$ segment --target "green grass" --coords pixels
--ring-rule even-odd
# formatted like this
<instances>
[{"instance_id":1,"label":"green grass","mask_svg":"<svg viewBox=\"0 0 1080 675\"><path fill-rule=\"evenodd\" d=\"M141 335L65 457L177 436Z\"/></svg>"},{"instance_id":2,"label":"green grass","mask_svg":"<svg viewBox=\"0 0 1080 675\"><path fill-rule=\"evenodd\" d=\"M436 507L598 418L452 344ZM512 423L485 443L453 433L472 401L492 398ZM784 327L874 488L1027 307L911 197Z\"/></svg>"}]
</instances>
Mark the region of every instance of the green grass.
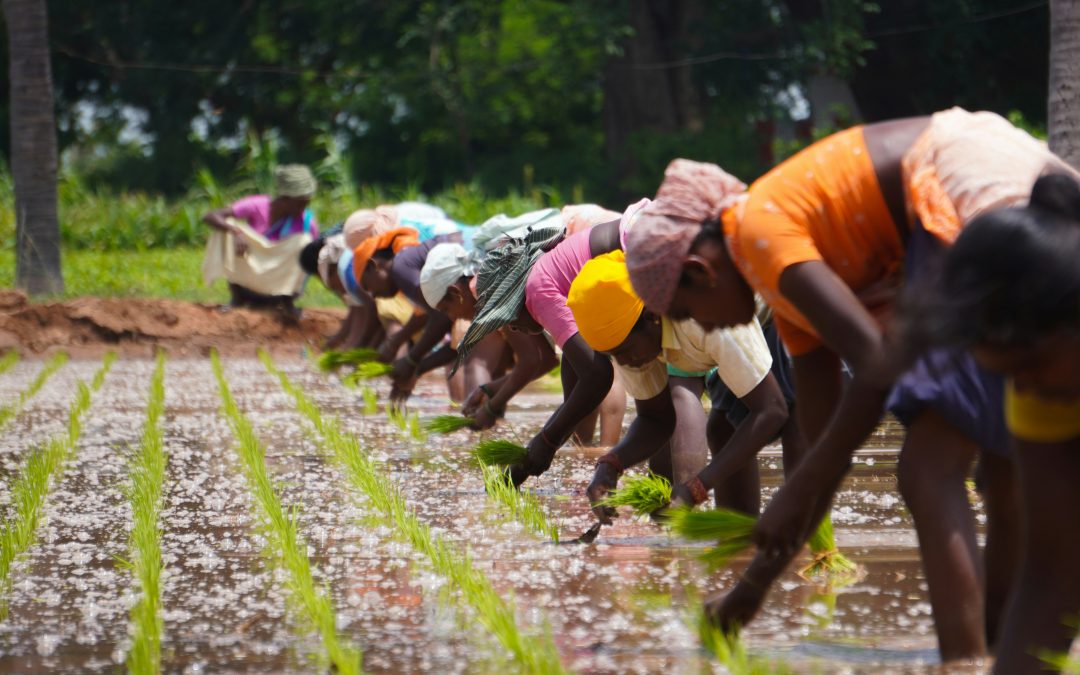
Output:
<instances>
[{"instance_id":1,"label":"green grass","mask_svg":"<svg viewBox=\"0 0 1080 675\"><path fill-rule=\"evenodd\" d=\"M757 520L749 515L728 509L720 509L697 511L687 508L671 509L668 515L668 523L673 531L688 539L700 541L715 541L716 545L702 553L699 557L714 569L724 566L735 556L752 546L751 536Z\"/></svg>"},{"instance_id":2,"label":"green grass","mask_svg":"<svg viewBox=\"0 0 1080 675\"><path fill-rule=\"evenodd\" d=\"M538 499L531 493L515 488L506 473L501 467L481 464L484 484L489 497L501 505L519 522L539 535L557 543L559 539L558 528L547 517Z\"/></svg>"},{"instance_id":3,"label":"green grass","mask_svg":"<svg viewBox=\"0 0 1080 675\"><path fill-rule=\"evenodd\" d=\"M630 506L637 517L646 516L669 504L671 499L671 486L669 481L663 477L650 472L644 475L636 474L625 477L622 481L622 485L609 493L599 504L611 507Z\"/></svg>"},{"instance_id":4,"label":"green grass","mask_svg":"<svg viewBox=\"0 0 1080 675\"><path fill-rule=\"evenodd\" d=\"M250 422L239 409L230 392L217 351L211 353L211 361L223 403L223 411L238 441L236 448L253 498L258 508L274 557L286 573L286 585L293 603L300 613L299 619L319 633L323 648L319 656L320 665L324 670L332 666L335 672L348 674L361 672L361 651L342 640L337 631L336 615L328 589L316 587L307 553L307 544L298 531L298 514L296 510L286 511L281 504L265 462L265 449L258 439Z\"/></svg>"},{"instance_id":5,"label":"green grass","mask_svg":"<svg viewBox=\"0 0 1080 675\"><path fill-rule=\"evenodd\" d=\"M14 366L20 360L20 353L15 349L10 349L0 360L0 375L4 374Z\"/></svg>"},{"instance_id":6,"label":"green grass","mask_svg":"<svg viewBox=\"0 0 1080 675\"><path fill-rule=\"evenodd\" d=\"M29 400L33 398L53 374L68 361L68 355L64 352L59 352L52 357L44 364L31 383L17 397L13 403L0 407L0 431L4 428L22 409Z\"/></svg>"},{"instance_id":7,"label":"green grass","mask_svg":"<svg viewBox=\"0 0 1080 675\"><path fill-rule=\"evenodd\" d=\"M542 635L525 636L517 626L515 605L512 599L505 599L498 595L488 577L473 565L469 555L431 533L430 529L408 506L403 496L391 480L363 450L357 438L344 432L335 416L324 415L317 405L281 371L276 368L268 354L260 349L260 357L268 371L278 378L283 389L294 398L297 410L310 424L318 436L317 440L330 461L342 471L351 486L367 495L375 511L389 524L417 551L425 555L434 571L447 579L452 587L460 591L460 598L475 614L476 618L514 657L522 671L532 673L564 673L549 627Z\"/></svg>"},{"instance_id":8,"label":"green grass","mask_svg":"<svg viewBox=\"0 0 1080 675\"><path fill-rule=\"evenodd\" d=\"M217 280L209 289L203 285L201 269L204 248L180 247L171 249L97 251L65 248L62 255L62 268L66 288L60 299L90 296L113 298L137 297L142 298L159 298L218 304L228 303L229 293L225 281ZM299 304L310 307L343 307L341 301L315 278L310 278ZM12 248L0 249L0 288L14 287L14 252Z\"/></svg>"},{"instance_id":9,"label":"green grass","mask_svg":"<svg viewBox=\"0 0 1080 675\"><path fill-rule=\"evenodd\" d=\"M132 509L133 525L130 535L130 559L127 564L132 573L139 592L139 599L130 611L132 646L126 662L129 672L139 675L151 675L161 672L161 642L163 631L163 620L161 612L161 573L163 566L161 543L162 532L159 520L166 467L168 460L163 441L162 421L165 405L164 373L165 357L163 352L159 352L151 381L146 421L140 446L128 466L131 483L126 492Z\"/></svg>"},{"instance_id":10,"label":"green grass","mask_svg":"<svg viewBox=\"0 0 1080 675\"><path fill-rule=\"evenodd\" d=\"M446 434L455 432L459 430L467 428L475 422L473 418L460 415L439 415L424 423L423 427L426 432L438 434Z\"/></svg>"},{"instance_id":11,"label":"green grass","mask_svg":"<svg viewBox=\"0 0 1080 675\"><path fill-rule=\"evenodd\" d=\"M527 448L510 441L495 439L488 439L478 443L474 452L475 457L481 465L489 465L510 466L523 462L527 454Z\"/></svg>"},{"instance_id":12,"label":"green grass","mask_svg":"<svg viewBox=\"0 0 1080 675\"><path fill-rule=\"evenodd\" d=\"M99 389L115 358L115 353L108 353L89 387L83 382L78 383L75 397L69 411L67 432L52 438L42 445L32 449L10 488L12 513L0 532L0 619L6 618L7 609L7 594L10 587L10 574L12 565L16 559L32 545L37 527L40 521L51 478L61 472L65 463L74 453L82 429L81 420L91 403L93 393Z\"/></svg>"}]
</instances>

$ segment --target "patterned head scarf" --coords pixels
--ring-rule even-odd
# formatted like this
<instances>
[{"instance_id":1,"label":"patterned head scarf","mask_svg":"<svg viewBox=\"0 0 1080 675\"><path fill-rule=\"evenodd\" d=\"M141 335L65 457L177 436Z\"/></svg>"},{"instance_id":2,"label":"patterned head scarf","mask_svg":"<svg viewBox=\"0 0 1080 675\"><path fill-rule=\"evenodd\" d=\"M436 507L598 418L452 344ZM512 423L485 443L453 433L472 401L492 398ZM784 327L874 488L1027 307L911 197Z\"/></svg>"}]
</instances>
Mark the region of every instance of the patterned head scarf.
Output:
<instances>
[{"instance_id":1,"label":"patterned head scarf","mask_svg":"<svg viewBox=\"0 0 1080 675\"><path fill-rule=\"evenodd\" d=\"M445 296L448 288L463 276L473 276L473 262L470 255L462 245L455 243L443 243L435 246L430 250L420 274L420 284L421 292L429 307L434 308Z\"/></svg>"},{"instance_id":2,"label":"patterned head scarf","mask_svg":"<svg viewBox=\"0 0 1080 675\"><path fill-rule=\"evenodd\" d=\"M339 234L326 237L319 253L317 264L318 273L324 284L329 285L329 266L332 264L337 264L343 253L346 249L344 236Z\"/></svg>"},{"instance_id":3,"label":"patterned head scarf","mask_svg":"<svg viewBox=\"0 0 1080 675\"><path fill-rule=\"evenodd\" d=\"M299 164L285 164L277 167L274 172L275 196L298 198L309 198L313 196L316 190L316 181L311 171L307 166Z\"/></svg>"},{"instance_id":4,"label":"patterned head scarf","mask_svg":"<svg viewBox=\"0 0 1080 675\"><path fill-rule=\"evenodd\" d=\"M634 288L650 310L658 314L666 314L675 293L684 260L703 223L719 219L724 210L736 204L746 191L746 185L715 165L677 158L669 164L655 201L644 208L626 238L626 261Z\"/></svg>"},{"instance_id":5,"label":"patterned head scarf","mask_svg":"<svg viewBox=\"0 0 1080 675\"><path fill-rule=\"evenodd\" d=\"M511 218L503 214L498 214L490 218L478 227L472 238L472 244L475 249L483 251L489 251L512 239L523 238L532 229L539 227L555 226L559 221L549 220L559 215L559 210L552 208L530 212Z\"/></svg>"},{"instance_id":6,"label":"patterned head scarf","mask_svg":"<svg viewBox=\"0 0 1080 675\"><path fill-rule=\"evenodd\" d=\"M645 303L634 293L625 261L625 254L620 249L591 259L584 265L570 287L567 303L573 314L581 336L594 350L607 352L623 343L640 317Z\"/></svg>"},{"instance_id":7,"label":"patterned head scarf","mask_svg":"<svg viewBox=\"0 0 1080 675\"><path fill-rule=\"evenodd\" d=\"M528 275L536 261L546 252L558 244L566 233L560 221L549 226L539 226L528 231L522 238L514 239L488 253L477 271L477 315L459 345L455 370L464 360L470 350L486 336L515 320L525 302L525 288Z\"/></svg>"},{"instance_id":8,"label":"patterned head scarf","mask_svg":"<svg viewBox=\"0 0 1080 675\"><path fill-rule=\"evenodd\" d=\"M395 255L405 248L420 245L417 231L411 228L403 227L393 229L378 236L370 237L353 249L353 272L357 280L360 280L367 265L376 251L389 248Z\"/></svg>"},{"instance_id":9,"label":"patterned head scarf","mask_svg":"<svg viewBox=\"0 0 1080 675\"><path fill-rule=\"evenodd\" d=\"M380 206L374 209L362 209L355 211L346 219L343 228L346 244L350 249L354 249L367 239L371 237L380 235L396 227L398 223L396 209L391 206Z\"/></svg>"}]
</instances>

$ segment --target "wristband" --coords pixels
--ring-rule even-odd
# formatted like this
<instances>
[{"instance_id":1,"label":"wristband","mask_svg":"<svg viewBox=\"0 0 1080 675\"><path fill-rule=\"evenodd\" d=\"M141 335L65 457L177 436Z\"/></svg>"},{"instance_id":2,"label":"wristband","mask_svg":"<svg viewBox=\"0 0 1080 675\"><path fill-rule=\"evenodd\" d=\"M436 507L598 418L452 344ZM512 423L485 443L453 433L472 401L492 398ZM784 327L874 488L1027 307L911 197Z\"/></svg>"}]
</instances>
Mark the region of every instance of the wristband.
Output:
<instances>
[{"instance_id":1,"label":"wristband","mask_svg":"<svg viewBox=\"0 0 1080 675\"><path fill-rule=\"evenodd\" d=\"M541 428L539 435L543 441L553 452L558 450L561 444L556 444L552 443L548 437L544 428Z\"/></svg>"},{"instance_id":2,"label":"wristband","mask_svg":"<svg viewBox=\"0 0 1080 675\"><path fill-rule=\"evenodd\" d=\"M695 476L685 484L690 493L692 499L695 505L701 504L708 499L708 489L703 482L698 476Z\"/></svg>"},{"instance_id":3,"label":"wristband","mask_svg":"<svg viewBox=\"0 0 1080 675\"><path fill-rule=\"evenodd\" d=\"M609 452L598 458L596 465L598 469L601 464L606 464L613 468L617 475L621 475L624 470L623 464L615 454L611 452Z\"/></svg>"},{"instance_id":4,"label":"wristband","mask_svg":"<svg viewBox=\"0 0 1080 675\"><path fill-rule=\"evenodd\" d=\"M493 397L493 393L489 383L486 383L479 385L478 389L480 389L489 399Z\"/></svg>"}]
</instances>

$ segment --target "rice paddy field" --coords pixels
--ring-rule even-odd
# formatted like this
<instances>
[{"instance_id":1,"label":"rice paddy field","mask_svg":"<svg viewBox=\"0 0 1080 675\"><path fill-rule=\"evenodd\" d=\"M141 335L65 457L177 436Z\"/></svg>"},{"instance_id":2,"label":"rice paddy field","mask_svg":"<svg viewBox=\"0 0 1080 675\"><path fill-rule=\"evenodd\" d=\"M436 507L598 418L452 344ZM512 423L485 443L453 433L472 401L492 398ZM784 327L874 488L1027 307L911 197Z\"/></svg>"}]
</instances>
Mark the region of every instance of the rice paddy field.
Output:
<instances>
[{"instance_id":1,"label":"rice paddy field","mask_svg":"<svg viewBox=\"0 0 1080 675\"><path fill-rule=\"evenodd\" d=\"M894 488L899 429L885 424L860 452L832 512L838 546L864 573L844 587L830 589L789 572L737 646L718 657L701 646L695 612L700 599L730 585L746 554L712 572L698 558L708 544L681 539L651 521L632 518L628 508L589 545L574 541L595 522L583 493L600 449L564 448L545 477L528 481L524 493L498 489L476 463L471 451L483 437L525 443L561 397L539 386L514 399L505 422L486 437L465 430L426 435L425 423L450 412L438 377L422 380L408 416L390 419L367 385L384 401L388 384L376 379L350 389L306 359L212 358L0 362L0 611L0 672L437 672L671 672L939 672L931 614L910 520ZM779 448L768 448L759 460L769 495L781 480ZM980 673L985 663L948 670Z\"/></svg>"}]
</instances>

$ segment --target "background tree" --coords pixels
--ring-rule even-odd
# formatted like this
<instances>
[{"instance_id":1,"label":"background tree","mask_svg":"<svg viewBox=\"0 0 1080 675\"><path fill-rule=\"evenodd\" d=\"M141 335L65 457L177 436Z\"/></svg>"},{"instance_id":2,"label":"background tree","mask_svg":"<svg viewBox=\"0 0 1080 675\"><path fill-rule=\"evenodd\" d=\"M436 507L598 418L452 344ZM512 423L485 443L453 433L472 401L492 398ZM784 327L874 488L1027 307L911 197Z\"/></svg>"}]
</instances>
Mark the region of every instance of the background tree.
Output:
<instances>
[{"instance_id":1,"label":"background tree","mask_svg":"<svg viewBox=\"0 0 1080 675\"><path fill-rule=\"evenodd\" d=\"M1080 169L1080 0L1050 0L1050 54L1048 112L1049 143L1052 150L1075 167Z\"/></svg>"},{"instance_id":2,"label":"background tree","mask_svg":"<svg viewBox=\"0 0 1080 675\"><path fill-rule=\"evenodd\" d=\"M57 152L46 6L44 0L3 0L2 6L6 23L9 49L10 111L10 160L14 180L16 231L16 284L34 294L63 292L63 280L60 265L60 235L57 201Z\"/></svg>"}]
</instances>

